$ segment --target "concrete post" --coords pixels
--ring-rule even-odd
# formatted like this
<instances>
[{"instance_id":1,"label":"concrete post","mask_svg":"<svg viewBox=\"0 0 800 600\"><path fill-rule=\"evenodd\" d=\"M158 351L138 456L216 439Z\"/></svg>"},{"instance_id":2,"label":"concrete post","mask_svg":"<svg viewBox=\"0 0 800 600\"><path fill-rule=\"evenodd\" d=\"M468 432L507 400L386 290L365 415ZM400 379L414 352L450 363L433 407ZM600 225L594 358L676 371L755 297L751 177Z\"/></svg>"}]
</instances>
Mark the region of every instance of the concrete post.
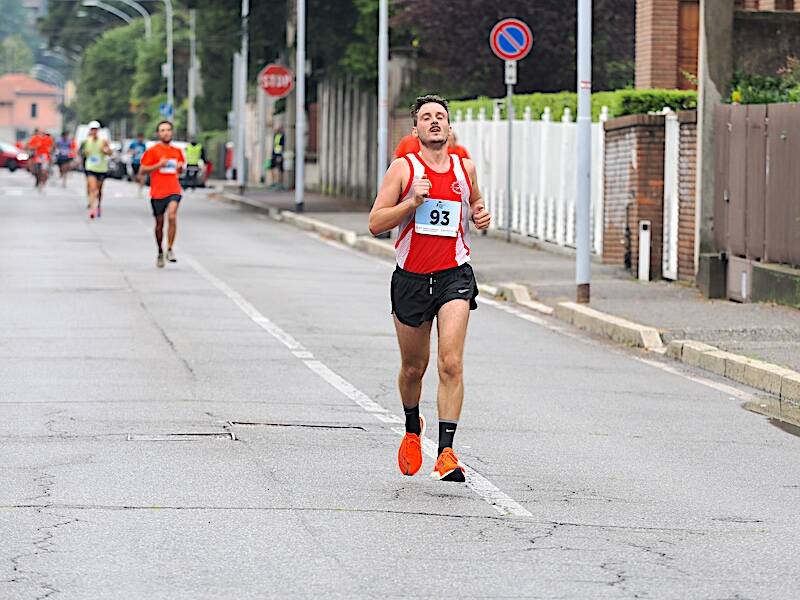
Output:
<instances>
[{"instance_id":1,"label":"concrete post","mask_svg":"<svg viewBox=\"0 0 800 600\"><path fill-rule=\"evenodd\" d=\"M715 0L701 0L700 11L698 135L696 205L695 268L697 273L700 253L715 251L713 238L716 140L714 111L727 91L732 77L733 65L732 49L734 2Z\"/></svg>"}]
</instances>

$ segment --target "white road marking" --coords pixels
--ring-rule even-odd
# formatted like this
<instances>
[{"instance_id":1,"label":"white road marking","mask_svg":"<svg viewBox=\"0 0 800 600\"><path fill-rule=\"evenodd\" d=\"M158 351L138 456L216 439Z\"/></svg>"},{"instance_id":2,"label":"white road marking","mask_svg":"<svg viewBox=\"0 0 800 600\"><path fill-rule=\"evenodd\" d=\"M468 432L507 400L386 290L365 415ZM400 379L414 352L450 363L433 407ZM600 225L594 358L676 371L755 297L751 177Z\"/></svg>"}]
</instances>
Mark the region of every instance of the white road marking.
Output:
<instances>
[{"instance_id":1,"label":"white road marking","mask_svg":"<svg viewBox=\"0 0 800 600\"><path fill-rule=\"evenodd\" d=\"M392 414L319 360L306 358L306 354L311 355L300 343L262 314L236 291L211 273L192 257L184 255L183 259L187 264L237 305L246 315L263 329L283 344L311 370L358 405L384 423L404 423L401 418ZM532 517L531 513L468 465L464 465L466 472L466 485L503 516ZM424 438L423 443L424 453L436 460L438 447L430 439ZM403 429L391 429L400 435L405 433Z\"/></svg>"},{"instance_id":2,"label":"white road marking","mask_svg":"<svg viewBox=\"0 0 800 600\"><path fill-rule=\"evenodd\" d=\"M20 188L9 188L5 190L4 195L9 196L22 196L24 192L24 190Z\"/></svg>"}]
</instances>

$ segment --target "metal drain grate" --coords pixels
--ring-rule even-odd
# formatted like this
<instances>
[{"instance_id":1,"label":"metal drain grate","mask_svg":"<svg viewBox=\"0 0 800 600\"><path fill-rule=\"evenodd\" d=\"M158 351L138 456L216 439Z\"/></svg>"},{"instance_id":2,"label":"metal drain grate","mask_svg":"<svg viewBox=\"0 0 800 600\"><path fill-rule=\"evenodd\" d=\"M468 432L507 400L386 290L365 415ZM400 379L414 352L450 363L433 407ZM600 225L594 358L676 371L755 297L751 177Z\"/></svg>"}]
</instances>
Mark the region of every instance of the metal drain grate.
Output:
<instances>
[{"instance_id":1,"label":"metal drain grate","mask_svg":"<svg viewBox=\"0 0 800 600\"><path fill-rule=\"evenodd\" d=\"M329 425L315 424L293 423L261 422L235 421L229 421L229 426L246 427L292 427L317 429L340 430L355 430L366 431L365 427L350 425Z\"/></svg>"},{"instance_id":2,"label":"metal drain grate","mask_svg":"<svg viewBox=\"0 0 800 600\"><path fill-rule=\"evenodd\" d=\"M186 432L159 434L128 434L127 441L198 441L205 439L215 439L231 441L237 441L234 432L226 431L224 432Z\"/></svg>"}]
</instances>

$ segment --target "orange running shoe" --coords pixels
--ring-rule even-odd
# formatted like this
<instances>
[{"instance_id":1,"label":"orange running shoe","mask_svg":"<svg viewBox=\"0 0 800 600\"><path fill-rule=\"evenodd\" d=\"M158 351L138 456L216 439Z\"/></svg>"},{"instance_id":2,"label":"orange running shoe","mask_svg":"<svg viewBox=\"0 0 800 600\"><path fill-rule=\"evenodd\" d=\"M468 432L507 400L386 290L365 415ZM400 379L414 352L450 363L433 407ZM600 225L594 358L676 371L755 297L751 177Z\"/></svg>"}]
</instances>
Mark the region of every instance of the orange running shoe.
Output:
<instances>
[{"instance_id":1,"label":"orange running shoe","mask_svg":"<svg viewBox=\"0 0 800 600\"><path fill-rule=\"evenodd\" d=\"M411 476L415 475L421 467L423 462L422 447L422 439L425 433L426 425L424 417L420 414L420 424L421 432L419 435L410 433L405 433L398 452L398 465L401 471L404 475Z\"/></svg>"},{"instance_id":2,"label":"orange running shoe","mask_svg":"<svg viewBox=\"0 0 800 600\"><path fill-rule=\"evenodd\" d=\"M465 472L464 468L460 463L452 448L448 447L441 452L431 473L431 478L442 481L465 482Z\"/></svg>"}]
</instances>

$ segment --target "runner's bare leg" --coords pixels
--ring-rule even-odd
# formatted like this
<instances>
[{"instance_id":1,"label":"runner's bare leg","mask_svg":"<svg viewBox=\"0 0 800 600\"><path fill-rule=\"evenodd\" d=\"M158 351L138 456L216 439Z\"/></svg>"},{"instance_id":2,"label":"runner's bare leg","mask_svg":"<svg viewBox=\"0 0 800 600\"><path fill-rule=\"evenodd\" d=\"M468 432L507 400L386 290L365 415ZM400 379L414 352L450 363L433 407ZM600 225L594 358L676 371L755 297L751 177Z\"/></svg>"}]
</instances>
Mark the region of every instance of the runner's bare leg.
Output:
<instances>
[{"instance_id":1,"label":"runner's bare leg","mask_svg":"<svg viewBox=\"0 0 800 600\"><path fill-rule=\"evenodd\" d=\"M426 322L416 328L402 324L395 316L394 320L401 357L401 366L398 381L398 385L403 405L407 408L412 408L418 405L420 400L422 387L422 380L430 358L430 337L432 322Z\"/></svg>"},{"instance_id":2,"label":"runner's bare leg","mask_svg":"<svg viewBox=\"0 0 800 600\"><path fill-rule=\"evenodd\" d=\"M447 303L440 308L437 318L438 344L438 361L439 383L437 399L439 418L444 420L457 422L460 416L464 395L463 372L463 355L468 322L470 313L469 303L464 300L454 300Z\"/></svg>"}]
</instances>

